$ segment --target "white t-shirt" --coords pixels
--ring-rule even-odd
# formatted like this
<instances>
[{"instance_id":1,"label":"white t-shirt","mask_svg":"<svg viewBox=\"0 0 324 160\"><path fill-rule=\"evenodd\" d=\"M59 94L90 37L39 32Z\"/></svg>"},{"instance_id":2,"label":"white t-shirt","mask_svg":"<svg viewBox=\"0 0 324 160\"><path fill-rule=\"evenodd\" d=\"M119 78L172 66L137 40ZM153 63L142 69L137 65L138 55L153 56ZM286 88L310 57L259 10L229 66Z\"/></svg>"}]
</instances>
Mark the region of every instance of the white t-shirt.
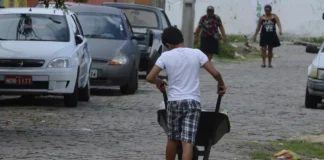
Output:
<instances>
[{"instance_id":1,"label":"white t-shirt","mask_svg":"<svg viewBox=\"0 0 324 160\"><path fill-rule=\"evenodd\" d=\"M208 60L207 56L202 52L198 49L184 48L176 48L165 52L160 56L156 62L156 65L162 69L166 70L168 77L168 101L175 101L187 99L192 99L200 102L200 81L199 77L200 73L200 69Z\"/></svg>"}]
</instances>

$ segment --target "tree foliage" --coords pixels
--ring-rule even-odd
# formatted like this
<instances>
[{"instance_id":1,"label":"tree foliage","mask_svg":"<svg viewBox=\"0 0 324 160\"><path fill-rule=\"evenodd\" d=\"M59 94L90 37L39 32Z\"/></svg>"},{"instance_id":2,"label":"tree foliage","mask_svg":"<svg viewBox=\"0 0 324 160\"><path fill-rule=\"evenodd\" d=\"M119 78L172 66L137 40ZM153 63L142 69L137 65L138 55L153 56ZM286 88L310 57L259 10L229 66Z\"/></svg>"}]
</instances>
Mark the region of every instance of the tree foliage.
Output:
<instances>
[{"instance_id":1,"label":"tree foliage","mask_svg":"<svg viewBox=\"0 0 324 160\"><path fill-rule=\"evenodd\" d=\"M55 8L62 8L66 9L66 6L64 4L65 0L54 0L55 2ZM47 9L49 6L49 4L50 0L40 0L38 1L43 1L44 4ZM85 3L89 1L87 0L73 0L73 2L78 2Z\"/></svg>"}]
</instances>

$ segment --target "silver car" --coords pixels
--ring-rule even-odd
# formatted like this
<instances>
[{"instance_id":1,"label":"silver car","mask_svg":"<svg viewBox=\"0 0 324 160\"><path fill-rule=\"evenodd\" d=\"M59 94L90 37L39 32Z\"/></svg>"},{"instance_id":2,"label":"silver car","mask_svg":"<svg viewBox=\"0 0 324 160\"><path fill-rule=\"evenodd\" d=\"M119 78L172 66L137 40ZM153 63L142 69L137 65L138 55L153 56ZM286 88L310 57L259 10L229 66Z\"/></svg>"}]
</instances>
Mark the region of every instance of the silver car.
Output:
<instances>
[{"instance_id":1,"label":"silver car","mask_svg":"<svg viewBox=\"0 0 324 160\"><path fill-rule=\"evenodd\" d=\"M138 40L144 40L144 36L140 35L136 37L132 31L132 28L122 10L111 7L88 5L75 5L68 8L77 14L81 25L85 35L88 39L89 43L89 48L93 61L91 72L91 84L99 86L120 86L120 89L123 94L134 94L138 87L138 73L140 58L140 51L138 48Z\"/></svg>"},{"instance_id":2,"label":"silver car","mask_svg":"<svg viewBox=\"0 0 324 160\"><path fill-rule=\"evenodd\" d=\"M89 101L90 97L90 92L89 73L92 60L88 50L87 40L83 35L82 29L75 14L71 12L66 12L62 10L38 8L9 8L0 10L0 95L20 95L29 99L39 95L64 95L65 106L73 107L77 106L78 101Z\"/></svg>"}]
</instances>

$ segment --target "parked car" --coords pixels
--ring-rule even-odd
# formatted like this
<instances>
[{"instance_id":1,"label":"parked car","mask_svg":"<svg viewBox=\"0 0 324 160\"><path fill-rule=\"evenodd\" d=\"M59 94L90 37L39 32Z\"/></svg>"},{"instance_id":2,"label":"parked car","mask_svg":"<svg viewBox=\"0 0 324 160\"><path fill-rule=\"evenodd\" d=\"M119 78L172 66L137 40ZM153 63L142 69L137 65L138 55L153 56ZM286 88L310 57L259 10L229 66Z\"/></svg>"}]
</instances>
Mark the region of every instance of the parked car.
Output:
<instances>
[{"instance_id":1,"label":"parked car","mask_svg":"<svg viewBox=\"0 0 324 160\"><path fill-rule=\"evenodd\" d=\"M134 94L138 88L138 70L140 59L140 51L137 45L139 41L144 40L144 36L133 34L132 28L122 10L111 7L88 5L83 5L79 6L71 6L69 9L77 14L85 35L88 39L89 43L89 47L93 61L91 72L91 85L106 86L114 85L120 86L120 89L123 94Z\"/></svg>"},{"instance_id":2,"label":"parked car","mask_svg":"<svg viewBox=\"0 0 324 160\"><path fill-rule=\"evenodd\" d=\"M105 2L101 5L105 6L109 6L119 8L123 10L132 26L135 35L141 35L145 36L145 41L139 42L139 46L142 53L141 56L139 71L144 71L148 74L161 54L163 52L167 50L165 46L162 43L161 36L163 29L172 26L168 18L163 9L149 6L139 5L136 4L122 3Z\"/></svg>"},{"instance_id":3,"label":"parked car","mask_svg":"<svg viewBox=\"0 0 324 160\"><path fill-rule=\"evenodd\" d=\"M306 90L305 101L305 107L308 108L317 108L317 104L322 102L322 101L324 94L324 60L323 62L324 56L324 52L323 47L324 49L324 42L323 44L320 48L320 49L316 46L310 45L306 47L306 52L309 53L314 53L314 54L318 53L316 57L313 59L312 64L309 65L308 70L308 78Z\"/></svg>"},{"instance_id":4,"label":"parked car","mask_svg":"<svg viewBox=\"0 0 324 160\"><path fill-rule=\"evenodd\" d=\"M78 100L83 101L89 101L90 97L90 90L89 73L92 60L88 50L88 44L87 40L84 36L82 30L74 13L61 10L46 8L8 8L0 10L0 90L0 95L22 95L22 98L29 99L39 95L64 95L64 106L73 107L78 105Z\"/></svg>"}]
</instances>

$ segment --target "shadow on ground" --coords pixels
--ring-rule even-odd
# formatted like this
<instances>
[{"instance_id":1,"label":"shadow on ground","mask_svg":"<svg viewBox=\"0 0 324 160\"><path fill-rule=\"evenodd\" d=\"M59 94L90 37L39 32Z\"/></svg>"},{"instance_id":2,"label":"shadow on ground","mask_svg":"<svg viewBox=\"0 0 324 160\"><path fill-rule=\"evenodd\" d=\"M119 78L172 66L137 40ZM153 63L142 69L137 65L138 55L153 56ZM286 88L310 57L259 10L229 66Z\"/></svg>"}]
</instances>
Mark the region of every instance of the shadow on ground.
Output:
<instances>
[{"instance_id":1,"label":"shadow on ground","mask_svg":"<svg viewBox=\"0 0 324 160\"><path fill-rule=\"evenodd\" d=\"M91 95L94 96L122 96L122 94L120 90L119 89L103 88L91 88Z\"/></svg>"},{"instance_id":2,"label":"shadow on ground","mask_svg":"<svg viewBox=\"0 0 324 160\"><path fill-rule=\"evenodd\" d=\"M21 98L22 97L6 97L0 98L0 107L8 107L12 106L19 107L19 106L24 107L33 106L50 107L54 107L52 106L59 107L65 107L64 104L64 99L61 97L55 97L52 96L48 97L35 97L35 99L26 100Z\"/></svg>"}]
</instances>

